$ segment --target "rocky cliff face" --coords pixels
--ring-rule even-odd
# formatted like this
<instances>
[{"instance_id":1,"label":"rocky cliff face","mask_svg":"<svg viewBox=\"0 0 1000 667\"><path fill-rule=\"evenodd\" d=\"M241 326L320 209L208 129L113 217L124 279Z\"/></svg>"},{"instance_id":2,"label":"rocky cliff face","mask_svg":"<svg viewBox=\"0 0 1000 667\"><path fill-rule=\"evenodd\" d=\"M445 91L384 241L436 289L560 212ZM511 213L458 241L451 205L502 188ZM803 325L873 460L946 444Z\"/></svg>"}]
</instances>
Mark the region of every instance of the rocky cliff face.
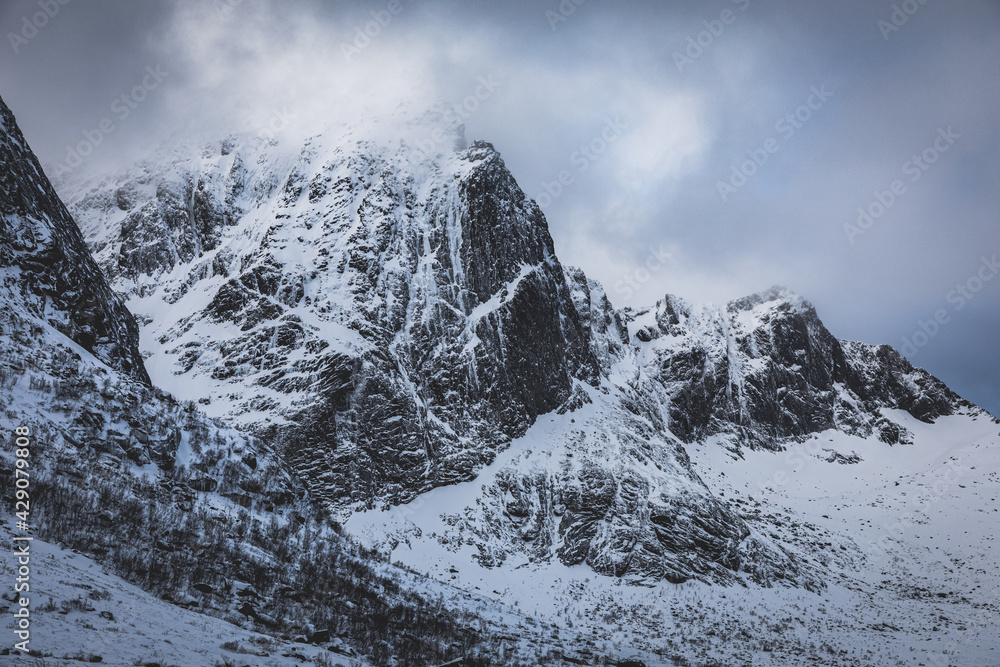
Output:
<instances>
[{"instance_id":1,"label":"rocky cliff face","mask_svg":"<svg viewBox=\"0 0 1000 667\"><path fill-rule=\"evenodd\" d=\"M670 431L687 442L720 432L737 433L750 446L776 448L784 441L832 428L866 437L874 433L888 445L907 441L905 430L881 414L883 409L901 409L926 422L951 413L960 405L968 405L934 377L913 367L892 348L838 340L824 327L811 304L781 287L731 302L724 308L698 307L669 295L651 309L627 314L639 370L633 385L658 396Z\"/></svg>"},{"instance_id":2,"label":"rocky cliff face","mask_svg":"<svg viewBox=\"0 0 1000 667\"><path fill-rule=\"evenodd\" d=\"M403 543L414 544L430 539L460 562L468 550L478 564L495 567L522 562L536 563L557 562L567 566L585 564L600 574L651 581L682 582L691 579L729 584L741 581L767 586L779 583L814 589L823 588L817 572L785 551L782 546L751 530L743 518L710 493L693 469L683 444L658 429L648 418L646 407L623 391L594 389L581 384L577 409L542 418L470 484L460 486L442 501L418 499L412 511L348 521L348 530L366 534L365 521L379 522L374 543L389 552ZM438 523L426 516L439 511Z\"/></svg>"},{"instance_id":3,"label":"rocky cliff face","mask_svg":"<svg viewBox=\"0 0 1000 667\"><path fill-rule=\"evenodd\" d=\"M820 588L825 576L785 550L784 546L752 531L741 517L707 490L689 462L686 446L713 436L739 455L739 448L781 449L790 442L832 429L887 446L912 443L912 435L891 411L901 409L926 422L971 406L926 372L912 367L892 349L838 340L825 328L808 302L780 287L732 302L724 308L694 306L670 295L649 310L615 312L598 285L573 268L567 271L567 283L601 369L601 381L596 390L580 383L570 414L554 418L555 425L535 427L477 481L480 489L459 493L443 514L443 525L389 520L379 544L390 549L432 530L444 548L461 551L464 545L475 545L479 562L497 566L513 556L573 565L584 561L601 574L681 581L691 578L728 583L741 576L764 586L779 581L809 588Z\"/></svg>"},{"instance_id":4,"label":"rocky cliff face","mask_svg":"<svg viewBox=\"0 0 1000 667\"><path fill-rule=\"evenodd\" d=\"M91 188L72 201L104 269L149 324L146 331L165 385L184 395L184 383L194 383L208 410L281 440L298 469L333 506L407 500L423 490L470 477L539 415L554 410L568 398L574 377L596 383L598 369L539 208L524 196L493 147L485 143L430 157L404 144L382 145L349 135L311 139L293 153L278 145L238 136L156 166L149 163Z\"/></svg>"},{"instance_id":5,"label":"rocky cliff face","mask_svg":"<svg viewBox=\"0 0 1000 667\"><path fill-rule=\"evenodd\" d=\"M57 329L106 364L148 384L149 379L138 350L139 332L134 319L111 289L91 256L78 228L46 177L16 124L13 114L0 99L0 199L0 279L2 283L4 308L21 316L36 317Z\"/></svg>"}]
</instances>

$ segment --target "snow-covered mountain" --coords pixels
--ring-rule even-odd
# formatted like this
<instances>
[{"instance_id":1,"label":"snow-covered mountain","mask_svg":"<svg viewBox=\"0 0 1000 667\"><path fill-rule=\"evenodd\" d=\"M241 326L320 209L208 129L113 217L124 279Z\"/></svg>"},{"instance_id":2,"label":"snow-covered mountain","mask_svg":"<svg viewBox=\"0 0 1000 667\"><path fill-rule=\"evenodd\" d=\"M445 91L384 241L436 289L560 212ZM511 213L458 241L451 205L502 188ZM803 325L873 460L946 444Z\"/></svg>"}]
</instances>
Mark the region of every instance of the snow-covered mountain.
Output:
<instances>
[{"instance_id":1,"label":"snow-covered mountain","mask_svg":"<svg viewBox=\"0 0 1000 667\"><path fill-rule=\"evenodd\" d=\"M193 147L177 141L123 172L58 185L108 281L95 274L73 238L74 228L10 119L5 125L3 228L5 279L1 392L6 426L30 422L46 444L42 530L144 588L252 629L303 637L382 665L404 656L418 664L438 664L462 655L468 664L829 664L991 664L999 567L983 527L997 511L996 421L887 347L837 340L804 299L778 288L718 307L696 306L669 295L649 309L615 309L599 284L558 261L543 217L487 143L465 144L461 130L430 114L411 124L333 129L303 142L236 136ZM84 285L71 282L77 258L89 278ZM317 505L335 514L343 528L327 522ZM32 261L36 247L56 260ZM136 502L157 511L136 515ZM106 286L124 295L127 311Z\"/></svg>"},{"instance_id":2,"label":"snow-covered mountain","mask_svg":"<svg viewBox=\"0 0 1000 667\"><path fill-rule=\"evenodd\" d=\"M511 606L456 589L392 565L346 538L279 453L258 437L203 415L194 401L181 401L151 384L142 362L135 320L98 269L74 223L26 143L10 111L0 99L0 426L8 445L0 453L0 476L28 481L1 485L3 537L32 537L30 553L19 562L28 587L3 593L0 610L12 612L28 599L30 634L21 648L0 647L3 664L29 648L34 659L112 664L228 664L233 654L257 664L298 664L311 658L316 665L461 664L485 666L501 655L506 664L525 666L562 658L562 642L590 649L608 663L638 654L618 642L597 648L591 638L530 620ZM28 632L10 612L4 627ZM14 581L13 559L2 565Z\"/></svg>"},{"instance_id":3,"label":"snow-covered mountain","mask_svg":"<svg viewBox=\"0 0 1000 667\"><path fill-rule=\"evenodd\" d=\"M981 665L996 662L997 558L988 529L997 504L997 421L888 348L835 339L804 299L780 287L717 307L696 306L669 295L649 309L615 309L598 283L559 263L544 218L488 143L466 145L461 130L432 112L411 123L338 128L300 143L236 135L194 148L178 141L122 173L60 184L64 207L0 100L0 423L6 432L27 424L32 433L33 520L48 589L68 596L65 578L88 578L96 595L42 606L36 618L43 629L75 620L89 653L103 642L104 622L87 617L108 599L136 610L161 606L150 594L246 628L216 649L208 632L192 633L190 655L280 651L290 662L302 655L284 641L262 639L253 629L331 650L359 664L590 664L760 663ZM150 627L114 656L139 661ZM91 562L67 550L87 553L109 573L94 578ZM0 455L2 474L12 475L13 456Z\"/></svg>"},{"instance_id":4,"label":"snow-covered mountain","mask_svg":"<svg viewBox=\"0 0 1000 667\"><path fill-rule=\"evenodd\" d=\"M503 563L484 563L479 554L510 521L497 511L496 489L504 487L510 470L534 470L536 479L557 478L559 457L565 456L564 433L607 429L607 419L596 402L577 411L542 417L474 481L435 489L399 509L358 512L345 525L347 532L395 560L464 589L490 591L497 600L516 600L525 613L595 637L611 638L660 656L646 665L881 665L974 667L1000 664L996 624L1000 578L993 526L1000 515L1000 481L996 453L1000 443L1000 425L977 409L963 409L928 424L899 409L885 415L906 428L911 443L889 446L876 436L862 437L831 428L790 443L780 452L747 449L734 434L718 434L685 446L699 476L730 513L742 517L752 534L767 545L779 545L823 582L821 587L720 586L697 580L673 583L629 572L620 577L596 576L587 566L535 561L526 552L513 550ZM680 509L670 530L701 519Z\"/></svg>"},{"instance_id":5,"label":"snow-covered mountain","mask_svg":"<svg viewBox=\"0 0 1000 667\"><path fill-rule=\"evenodd\" d=\"M104 270L143 323L143 344L154 379L179 396L200 401L207 412L274 441L315 495L344 520L357 510L407 503L430 489L471 480L543 416L588 409L587 425L551 433L544 451L509 459L484 488L471 515L456 521L456 539L476 545L478 562L495 565L522 554L534 562L585 563L599 573L681 581L691 578L821 587L823 576L776 541L764 540L707 488L691 465L686 445L725 433L730 447L775 449L826 429L880 440L886 447L911 440L895 409L927 421L969 406L936 380L888 348L837 341L802 298L779 288L730 303L724 308L696 307L669 296L647 311L615 310L599 284L558 262L543 214L523 193L493 147L479 141L466 148L462 131L430 113L400 129L371 126L333 129L300 143L238 136L195 147L174 144L121 173L63 185L63 193ZM448 137L429 151L411 137L421 132Z\"/></svg>"}]
</instances>

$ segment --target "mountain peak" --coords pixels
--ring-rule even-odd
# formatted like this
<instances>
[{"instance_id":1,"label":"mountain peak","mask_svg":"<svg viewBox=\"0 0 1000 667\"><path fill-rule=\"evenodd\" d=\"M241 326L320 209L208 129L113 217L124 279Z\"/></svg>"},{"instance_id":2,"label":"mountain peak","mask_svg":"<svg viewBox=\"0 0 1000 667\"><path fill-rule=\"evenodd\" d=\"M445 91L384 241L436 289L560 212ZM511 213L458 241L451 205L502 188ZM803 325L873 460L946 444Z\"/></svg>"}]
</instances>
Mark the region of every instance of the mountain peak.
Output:
<instances>
[{"instance_id":1,"label":"mountain peak","mask_svg":"<svg viewBox=\"0 0 1000 667\"><path fill-rule=\"evenodd\" d=\"M668 416L668 428L684 440L698 440L717 433L734 433L751 447L780 448L782 441L831 428L866 437L874 433L890 444L906 438L905 427L889 424L881 409L902 409L921 420L932 421L939 416L953 413L961 401L936 379L905 362L894 350L840 341L823 325L811 303L784 287L779 286L729 302L725 308L694 305L668 294L652 310L624 311L638 349L639 376L655 380L642 386L642 391L655 396Z\"/></svg>"},{"instance_id":2,"label":"mountain peak","mask_svg":"<svg viewBox=\"0 0 1000 667\"><path fill-rule=\"evenodd\" d=\"M726 306L727 311L733 313L752 310L766 304L770 308L783 306L797 312L806 312L814 310L811 304L802 297L784 286L776 285L763 291L730 301Z\"/></svg>"},{"instance_id":3,"label":"mountain peak","mask_svg":"<svg viewBox=\"0 0 1000 667\"><path fill-rule=\"evenodd\" d=\"M149 325L150 367L158 381L178 396L198 390L209 413L254 429L284 431L304 476L323 488L326 499L342 510L356 502L403 501L428 488L468 477L543 413L556 409L571 397L575 380L596 381L597 365L541 212L520 189L494 147L486 141L456 150L445 133L403 142L375 123L311 137L300 144L282 136L273 143L237 136L205 146L170 147L160 165L148 161L69 197L71 206L84 221L99 262ZM319 453L334 439L339 443L334 456Z\"/></svg>"}]
</instances>

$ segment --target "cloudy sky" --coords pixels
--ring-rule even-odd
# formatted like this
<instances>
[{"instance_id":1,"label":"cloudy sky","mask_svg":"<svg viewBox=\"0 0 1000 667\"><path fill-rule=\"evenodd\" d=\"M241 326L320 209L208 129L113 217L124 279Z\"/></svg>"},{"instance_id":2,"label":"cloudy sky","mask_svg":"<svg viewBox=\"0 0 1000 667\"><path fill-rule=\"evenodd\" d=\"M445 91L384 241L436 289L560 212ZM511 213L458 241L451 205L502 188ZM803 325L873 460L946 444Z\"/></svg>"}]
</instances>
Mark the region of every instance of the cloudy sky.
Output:
<instances>
[{"instance_id":1,"label":"cloudy sky","mask_svg":"<svg viewBox=\"0 0 1000 667\"><path fill-rule=\"evenodd\" d=\"M290 133L308 134L323 122L439 101L460 109L469 138L492 141L526 192L543 205L561 259L604 283L615 305L643 306L668 293L715 304L780 283L808 298L837 337L892 345L967 397L1000 415L1000 265L1000 36L1000 3L995 0L846 0L838 2L762 0L628 1L571 0L310 2L212 1L8 0L0 4L0 91L40 158L50 171L109 118L86 168L119 167L173 132L220 136L232 129L262 128L280 119Z\"/></svg>"}]
</instances>

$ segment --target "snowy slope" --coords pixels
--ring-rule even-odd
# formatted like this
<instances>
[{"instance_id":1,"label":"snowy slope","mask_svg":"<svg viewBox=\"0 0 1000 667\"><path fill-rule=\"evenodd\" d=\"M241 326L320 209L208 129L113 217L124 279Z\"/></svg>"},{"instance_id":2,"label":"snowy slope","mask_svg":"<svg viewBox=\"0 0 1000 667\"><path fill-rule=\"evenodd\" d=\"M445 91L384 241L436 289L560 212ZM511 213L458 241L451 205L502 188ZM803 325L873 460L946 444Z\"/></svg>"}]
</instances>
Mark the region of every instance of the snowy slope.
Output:
<instances>
[{"instance_id":1,"label":"snowy slope","mask_svg":"<svg viewBox=\"0 0 1000 667\"><path fill-rule=\"evenodd\" d=\"M696 664L799 665L936 665L975 666L1000 664L1000 642L995 633L1000 578L994 537L989 529L1000 511L1000 476L995 468L1000 425L977 410L942 418L932 426L901 413L887 415L907 425L914 443L891 446L872 436L865 438L830 429L778 451L744 449L737 454L728 434L689 447L695 469L727 510L744 517L753 536L764 544L782 545L825 585L821 588L714 586L694 580L679 585L653 581L638 574L596 578L588 568L519 554L500 564L482 565L480 536L469 527L497 520L489 514L498 480L527 458L536 469L559 469L560 447L552 451L553 432L576 427L568 419L579 418L581 430L594 428L583 414L554 416L535 425L475 481L429 492L413 503L387 512L373 511L355 515L345 527L365 543L391 554L391 558L461 587L519 603L518 608L539 619L563 624L602 640L625 641L649 651L682 656Z\"/></svg>"},{"instance_id":2,"label":"snowy slope","mask_svg":"<svg viewBox=\"0 0 1000 667\"><path fill-rule=\"evenodd\" d=\"M101 664L121 667L139 664L180 665L214 665L228 658L233 664L290 667L313 661L317 657L345 664L352 658L317 646L281 640L162 600L118 577L107 573L90 558L41 540L34 540L31 546L33 598L38 600L33 610L29 648L51 665L79 665L100 656ZM13 636L14 623L11 614L16 608L6 592L0 606L4 610L6 634ZM10 540L13 517L4 515L0 532L5 540ZM28 659L16 660L12 657L0 657L0 661L9 660L11 664L29 664ZM6 656L10 648L0 649L0 656ZM359 665L371 664L354 658Z\"/></svg>"},{"instance_id":3,"label":"snowy slope","mask_svg":"<svg viewBox=\"0 0 1000 667\"><path fill-rule=\"evenodd\" d=\"M820 587L819 579L787 557L778 546L766 545L752 535L744 522L714 498L690 469L686 454L676 441L663 440L650 424L622 408L619 397L580 387L585 404L575 411L543 417L473 481L433 491L408 504L392 510L357 514L345 524L349 532L366 538L392 558L414 535L435 542L439 560L463 563L471 560L489 568L558 562L568 566L585 563L601 574L680 582L689 578L728 583L744 579L768 586L781 579L792 585Z\"/></svg>"}]
</instances>

